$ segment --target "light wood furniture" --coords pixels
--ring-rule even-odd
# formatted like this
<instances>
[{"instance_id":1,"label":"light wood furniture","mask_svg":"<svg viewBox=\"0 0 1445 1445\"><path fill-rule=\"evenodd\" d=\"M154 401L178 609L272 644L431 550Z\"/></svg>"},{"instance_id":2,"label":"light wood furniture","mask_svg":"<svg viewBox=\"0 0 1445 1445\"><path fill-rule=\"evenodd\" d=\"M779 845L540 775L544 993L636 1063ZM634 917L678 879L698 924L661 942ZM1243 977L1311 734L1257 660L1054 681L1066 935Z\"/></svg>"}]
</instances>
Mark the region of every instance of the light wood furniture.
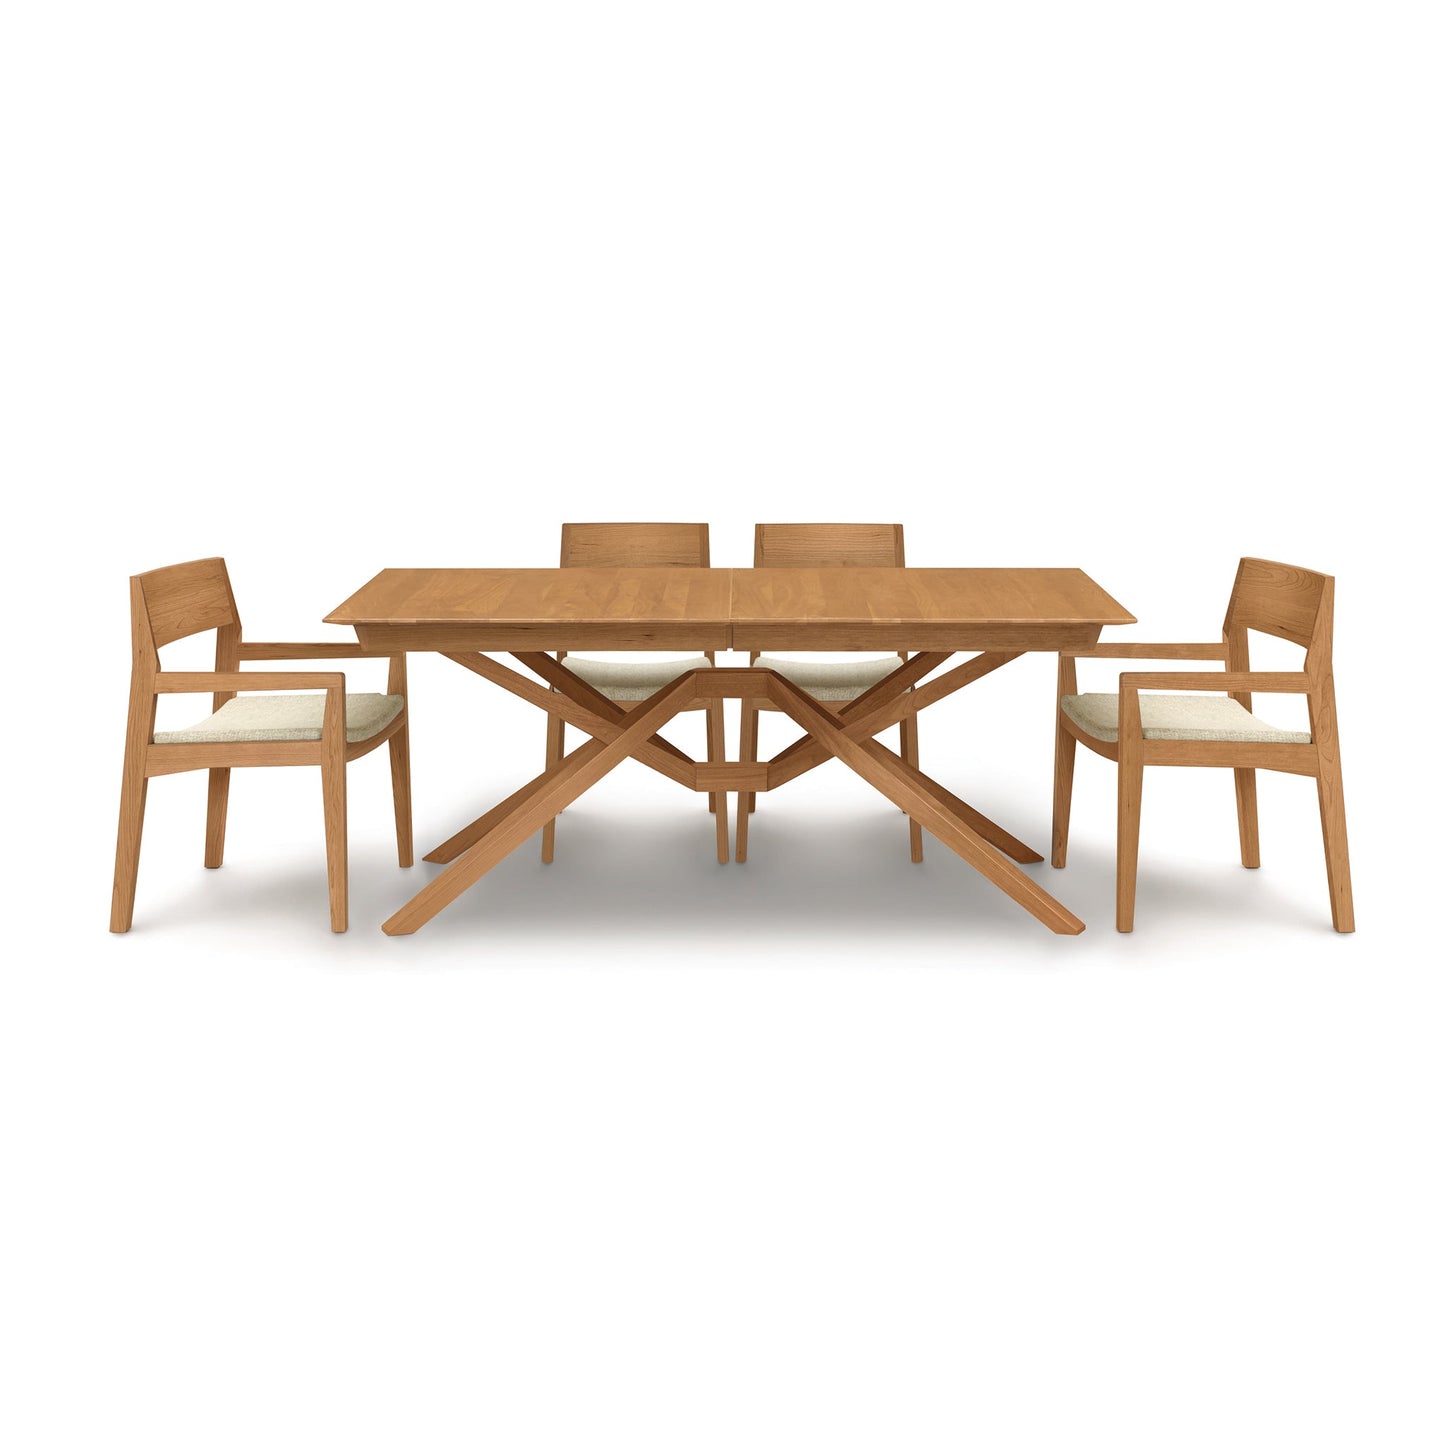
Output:
<instances>
[{"instance_id":1,"label":"light wood furniture","mask_svg":"<svg viewBox=\"0 0 1445 1445\"><path fill-rule=\"evenodd\" d=\"M1102 627L1135 619L1077 569L762 568L753 570L573 567L541 570L386 569L328 615L327 622L351 625L368 652L435 651L590 735L591 739L427 854L426 860L449 865L382 926L387 934L413 933L628 756L695 792L758 792L778 787L837 756L1051 930L1077 934L1084 924L1016 864L1043 861L1040 855L875 740L874 736L1031 650L1085 649L1097 641ZM761 668L698 668L682 675L630 711L607 698L551 655L559 650L599 648L904 651L917 654L852 702L833 712L776 671ZM797 721L807 734L767 761L698 762L659 736L658 729L685 706L728 697L765 700ZM485 654L507 651L540 682ZM923 683L958 651L980 653Z\"/></svg>"},{"instance_id":2,"label":"light wood furniture","mask_svg":"<svg viewBox=\"0 0 1445 1445\"><path fill-rule=\"evenodd\" d=\"M130 578L133 663L110 924L112 932L127 932L132 924L147 787L151 777L202 769L210 772L204 862L209 869L222 865L231 768L318 765L321 773L331 928L343 933L348 923L346 764L386 742L389 746L399 864L412 866L412 847L405 653L391 654L387 694L345 694L345 676L338 672L243 672L241 663L366 656L357 643L270 643L245 641L224 560L215 557L150 571ZM158 650L175 641L213 629L216 634L215 671L161 671ZM159 733L154 729L159 695L211 693L213 714L192 728ZM325 689L321 695L299 695L300 689ZM285 694L280 698L250 696L262 692Z\"/></svg>"},{"instance_id":3,"label":"light wood furniture","mask_svg":"<svg viewBox=\"0 0 1445 1445\"><path fill-rule=\"evenodd\" d=\"M1056 746L1052 865L1061 869L1066 863L1075 750L1078 742L1118 764L1117 929L1129 933L1134 923L1143 770L1147 766L1227 767L1234 770L1241 858L1247 869L1260 866L1255 770L1267 769L1316 778L1333 923L1338 932L1353 932L1354 919L1332 668L1334 578L1307 569L1246 557L1240 563L1218 643L1135 644L1068 648L1060 653ZM1117 694L1078 694L1076 658L1219 660L1223 673L1124 673ZM1308 700L1309 732L1275 729L1252 714L1252 693L1303 694ZM1250 672L1248 633L1254 629L1306 649L1300 672ZM1149 697L1150 690L1170 693L1168 698ZM1183 691L1215 696L1174 696Z\"/></svg>"},{"instance_id":4,"label":"light wood furniture","mask_svg":"<svg viewBox=\"0 0 1445 1445\"><path fill-rule=\"evenodd\" d=\"M754 567L816 568L823 567L905 567L904 536L902 524L843 523L759 524L755 526ZM817 703L836 713L840 705L856 699L908 658L905 651L892 658L803 663L753 652L749 663L769 668L805 688ZM742 700L740 757L747 763L757 760L760 710L774 710L769 700L746 698ZM747 860L750 814L755 810L756 793L740 794L735 856L739 864ZM899 721L900 756L915 768L918 764L917 716L912 713ZM909 818L910 857L915 863L923 860L922 827L916 819Z\"/></svg>"},{"instance_id":5,"label":"light wood furniture","mask_svg":"<svg viewBox=\"0 0 1445 1445\"><path fill-rule=\"evenodd\" d=\"M704 523L566 523L562 524L560 565L564 568L710 567L708 525ZM698 657L677 661L620 662L578 658L567 659L566 651L557 652L557 660L626 711L634 708L676 677L696 666L712 666L716 660L712 650L704 650ZM725 759L725 730L722 698L698 701L694 707L706 710L707 760L712 763ZM709 807L715 814L717 858L721 864L729 861L727 794L716 791L709 795ZM565 752L565 720L550 712L547 719L546 766L560 762ZM542 829L542 862L551 863L555 857L555 816Z\"/></svg>"}]
</instances>

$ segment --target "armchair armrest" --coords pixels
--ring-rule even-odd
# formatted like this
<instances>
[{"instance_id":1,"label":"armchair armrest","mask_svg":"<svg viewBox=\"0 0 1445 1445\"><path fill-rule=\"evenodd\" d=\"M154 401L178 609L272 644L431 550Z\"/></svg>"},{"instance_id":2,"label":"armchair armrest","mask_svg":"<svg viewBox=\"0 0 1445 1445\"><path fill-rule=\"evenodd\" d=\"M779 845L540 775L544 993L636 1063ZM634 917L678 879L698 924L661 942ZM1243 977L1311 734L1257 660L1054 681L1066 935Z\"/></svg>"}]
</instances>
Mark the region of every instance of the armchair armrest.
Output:
<instances>
[{"instance_id":1,"label":"armchair armrest","mask_svg":"<svg viewBox=\"0 0 1445 1445\"><path fill-rule=\"evenodd\" d=\"M1136 693L1140 690L1195 690L1237 693L1308 693L1312 690L1311 679L1304 673L1270 673L1258 672L1236 673L1125 673L1118 678L1121 698L1125 693Z\"/></svg>"},{"instance_id":2,"label":"armchair armrest","mask_svg":"<svg viewBox=\"0 0 1445 1445\"><path fill-rule=\"evenodd\" d=\"M252 642L243 641L239 644L238 657L242 660L265 661L292 660L315 660L370 656L360 643L330 643Z\"/></svg>"},{"instance_id":3,"label":"armchair armrest","mask_svg":"<svg viewBox=\"0 0 1445 1445\"><path fill-rule=\"evenodd\" d=\"M243 672L160 672L155 675L155 692L159 694L277 691L323 689L329 692L343 692L347 682L343 673Z\"/></svg>"},{"instance_id":4,"label":"armchair armrest","mask_svg":"<svg viewBox=\"0 0 1445 1445\"><path fill-rule=\"evenodd\" d=\"M1062 657L1085 658L1130 658L1196 660L1224 660L1226 655L1223 641L1212 643L1100 643L1088 647L1063 649L1060 653Z\"/></svg>"}]
</instances>

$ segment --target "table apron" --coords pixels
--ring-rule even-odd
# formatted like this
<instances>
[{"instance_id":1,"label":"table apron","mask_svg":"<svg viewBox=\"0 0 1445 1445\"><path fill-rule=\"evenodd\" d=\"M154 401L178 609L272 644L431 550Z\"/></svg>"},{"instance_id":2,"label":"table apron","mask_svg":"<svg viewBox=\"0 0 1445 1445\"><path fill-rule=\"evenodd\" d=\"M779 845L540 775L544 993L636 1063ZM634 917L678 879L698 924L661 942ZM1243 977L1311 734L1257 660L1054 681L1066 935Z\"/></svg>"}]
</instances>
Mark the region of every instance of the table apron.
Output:
<instances>
[{"instance_id":1,"label":"table apron","mask_svg":"<svg viewBox=\"0 0 1445 1445\"><path fill-rule=\"evenodd\" d=\"M730 645L736 651L976 651L981 650L1050 651L1094 645L1100 636L1101 624L1052 624L880 622L834 622L801 624L782 622L733 622Z\"/></svg>"},{"instance_id":2,"label":"table apron","mask_svg":"<svg viewBox=\"0 0 1445 1445\"><path fill-rule=\"evenodd\" d=\"M722 622L701 627L697 623L670 625L620 621L613 623L523 625L402 623L356 624L354 628L363 647L379 655L429 651L442 652L538 652L612 650L650 650L704 653L728 648L728 627Z\"/></svg>"}]
</instances>

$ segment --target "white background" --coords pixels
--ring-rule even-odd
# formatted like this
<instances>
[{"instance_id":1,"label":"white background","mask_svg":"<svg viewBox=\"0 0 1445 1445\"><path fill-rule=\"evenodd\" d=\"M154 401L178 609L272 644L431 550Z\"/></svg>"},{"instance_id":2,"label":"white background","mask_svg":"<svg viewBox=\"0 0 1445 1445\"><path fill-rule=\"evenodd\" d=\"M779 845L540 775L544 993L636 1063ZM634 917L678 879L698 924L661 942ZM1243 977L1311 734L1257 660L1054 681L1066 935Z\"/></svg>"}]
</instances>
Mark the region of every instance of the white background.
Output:
<instances>
[{"instance_id":1,"label":"white background","mask_svg":"<svg viewBox=\"0 0 1445 1445\"><path fill-rule=\"evenodd\" d=\"M6 951L0 1030L5 1438L19 1442L172 1442L1425 1441L1441 1440L1441 984L1432 832L1439 771L1402 725L1435 726L1438 528L1421 508L1441 482L1441 47L1429 4L412 4L50 4L9 6L1 48L7 644ZM1056 939L936 844L911 868L902 817L835 765L761 803L747 867L718 868L703 804L629 764L563 817L550 870L530 843L415 938L385 939L378 924L434 871L395 869L383 754L351 769L352 931L327 932L318 780L303 770L237 775L226 868L203 871L201 775L154 784L133 933L105 932L128 668L126 576L188 557L225 554L252 638L318 638L321 617L383 565L551 565L562 519L708 520L715 563L747 563L755 520L902 520L917 565L1081 565L1141 618L1137 639L1215 637L1238 556L1277 557L1338 576L1337 670L1359 933L1332 933L1311 784L1261 776L1264 868L1240 870L1227 774L1147 777L1137 933L1112 931L1113 768L1081 752L1070 868L1041 876L1090 926ZM921 725L923 766L1040 848L1048 841L1053 666L1033 657L935 707ZM419 852L534 773L542 759L541 716L434 657L411 672Z\"/></svg>"}]
</instances>

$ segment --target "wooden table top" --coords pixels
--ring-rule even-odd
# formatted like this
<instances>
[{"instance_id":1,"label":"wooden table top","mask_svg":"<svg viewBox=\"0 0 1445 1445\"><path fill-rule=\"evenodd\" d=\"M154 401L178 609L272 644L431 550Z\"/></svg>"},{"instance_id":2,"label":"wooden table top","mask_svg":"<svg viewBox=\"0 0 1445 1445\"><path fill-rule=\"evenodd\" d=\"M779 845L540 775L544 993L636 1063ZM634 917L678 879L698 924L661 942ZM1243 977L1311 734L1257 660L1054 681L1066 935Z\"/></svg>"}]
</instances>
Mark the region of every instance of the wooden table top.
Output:
<instances>
[{"instance_id":1,"label":"wooden table top","mask_svg":"<svg viewBox=\"0 0 1445 1445\"><path fill-rule=\"evenodd\" d=\"M1081 570L1069 568L870 568L832 567L812 569L759 568L733 570L731 602L732 646L739 650L884 647L918 651L925 646L973 647L974 641L949 642L950 638L989 635L990 641L976 645L1006 646L1005 635L1025 639L1058 631L1130 623L1137 620Z\"/></svg>"},{"instance_id":2,"label":"wooden table top","mask_svg":"<svg viewBox=\"0 0 1445 1445\"><path fill-rule=\"evenodd\" d=\"M747 569L647 568L385 569L324 619L356 628L363 643L381 650L542 650L596 648L851 650L1000 647L1048 649L1093 642L1102 626L1131 623L1136 619L1080 570L1065 568L891 568Z\"/></svg>"},{"instance_id":3,"label":"wooden table top","mask_svg":"<svg viewBox=\"0 0 1445 1445\"><path fill-rule=\"evenodd\" d=\"M731 574L727 569L656 567L632 568L573 568L515 569L385 569L324 619L328 622L355 626L364 644L376 644L380 630L407 629L409 646L419 650L553 650L577 647L656 648L706 651L728 647Z\"/></svg>"}]
</instances>

